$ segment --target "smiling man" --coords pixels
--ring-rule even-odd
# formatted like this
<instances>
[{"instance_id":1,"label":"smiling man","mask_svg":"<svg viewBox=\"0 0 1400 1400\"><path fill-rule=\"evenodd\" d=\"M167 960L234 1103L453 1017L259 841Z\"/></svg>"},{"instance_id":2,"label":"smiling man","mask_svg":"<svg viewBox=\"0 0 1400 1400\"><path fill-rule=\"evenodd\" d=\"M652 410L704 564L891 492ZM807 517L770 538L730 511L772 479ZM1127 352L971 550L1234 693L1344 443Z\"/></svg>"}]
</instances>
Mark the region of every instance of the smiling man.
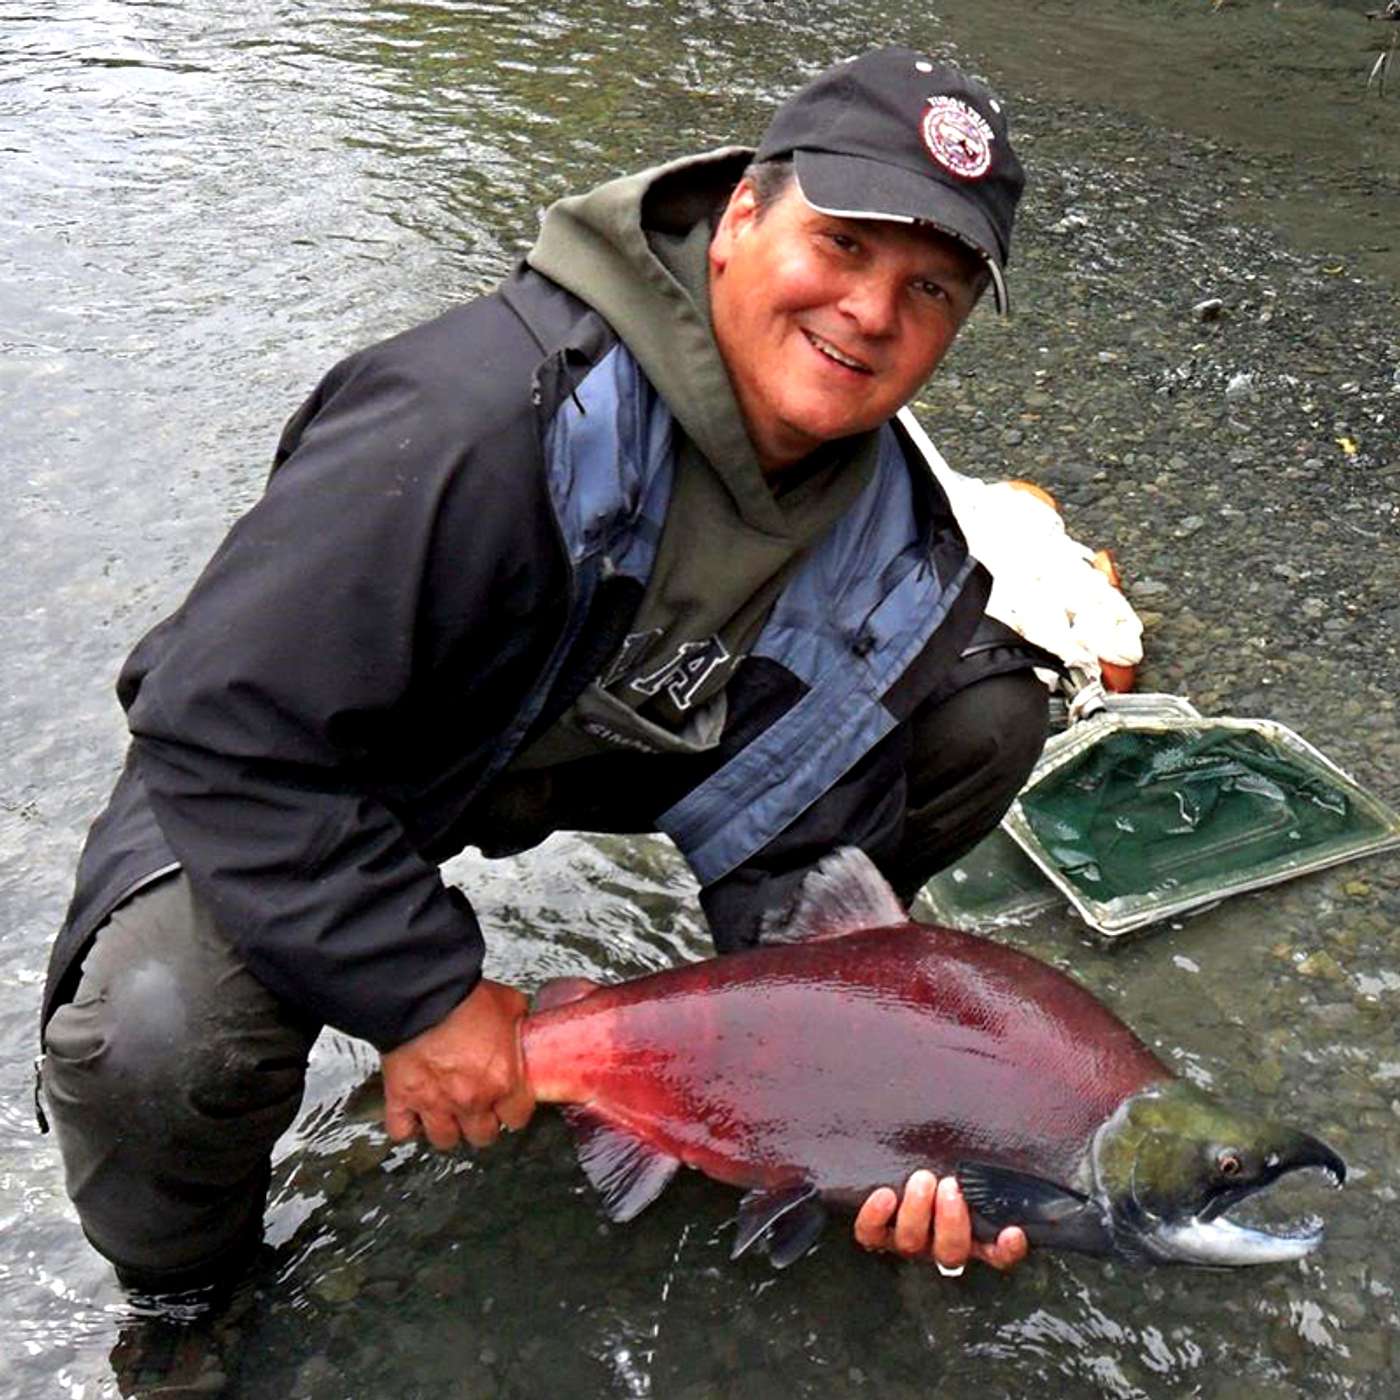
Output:
<instances>
[{"instance_id":1,"label":"smiling man","mask_svg":"<svg viewBox=\"0 0 1400 1400\"><path fill-rule=\"evenodd\" d=\"M711 300L715 336L763 472L773 475L811 456L826 443L875 429L890 418L932 374L989 280L983 264L966 248L927 227L848 218L814 209L799 186L790 182L771 207L761 203L751 175L730 200L711 245Z\"/></svg>"},{"instance_id":2,"label":"smiling man","mask_svg":"<svg viewBox=\"0 0 1400 1400\"><path fill-rule=\"evenodd\" d=\"M986 290L1006 309L1005 266L1022 177L999 103L978 83L909 49L883 49L825 72L778 111L757 152L731 147L614 181L550 209L528 262L494 292L335 366L286 427L266 494L233 529L179 610L139 643L118 682L133 744L108 808L92 828L45 992L43 1082L85 1232L130 1285L165 1293L233 1276L259 1242L272 1146L297 1113L311 1044L325 1024L371 1041L383 1054L388 1131L448 1149L524 1125L534 1106L517 1045L523 995L482 977L483 931L463 891L444 887L437 863L472 844L489 857L524 851L559 829L665 832L689 861L719 950L752 946L822 857L839 845L861 845L905 898L994 826L1036 759L1045 730L1046 694L1029 667L1055 663L983 617L989 584L913 442L893 417L934 371ZM1019 1230L976 1246L955 1184L922 1174L872 1196L855 1222L861 1244L932 1257L954 1273L972 1256L1006 1268L1025 1253Z\"/></svg>"}]
</instances>

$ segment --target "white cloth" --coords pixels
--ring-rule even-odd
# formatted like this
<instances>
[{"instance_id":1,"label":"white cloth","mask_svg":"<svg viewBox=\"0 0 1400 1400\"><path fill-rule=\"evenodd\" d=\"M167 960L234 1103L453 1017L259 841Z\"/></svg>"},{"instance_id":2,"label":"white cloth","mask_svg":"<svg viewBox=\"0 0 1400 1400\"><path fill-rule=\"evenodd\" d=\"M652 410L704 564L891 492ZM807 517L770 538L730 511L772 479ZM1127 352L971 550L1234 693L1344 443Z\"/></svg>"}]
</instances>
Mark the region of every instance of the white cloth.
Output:
<instances>
[{"instance_id":1,"label":"white cloth","mask_svg":"<svg viewBox=\"0 0 1400 1400\"><path fill-rule=\"evenodd\" d=\"M1142 660L1142 624L1123 593L1093 566L1094 551L1069 536L1059 512L1032 494L1005 481L988 483L956 472L946 463L907 407L898 416L946 493L973 555L991 572L994 582L987 613L1095 680L1100 676L1100 660L1122 665L1135 665Z\"/></svg>"}]
</instances>

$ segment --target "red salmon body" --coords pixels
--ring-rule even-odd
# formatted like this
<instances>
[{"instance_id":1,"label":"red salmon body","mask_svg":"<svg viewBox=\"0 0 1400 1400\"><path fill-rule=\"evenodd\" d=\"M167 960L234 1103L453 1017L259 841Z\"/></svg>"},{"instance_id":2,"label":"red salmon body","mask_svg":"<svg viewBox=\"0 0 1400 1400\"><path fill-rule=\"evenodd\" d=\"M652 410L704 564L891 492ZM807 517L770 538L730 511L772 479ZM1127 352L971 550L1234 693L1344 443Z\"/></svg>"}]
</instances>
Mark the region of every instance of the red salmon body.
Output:
<instances>
[{"instance_id":1,"label":"red salmon body","mask_svg":"<svg viewBox=\"0 0 1400 1400\"><path fill-rule=\"evenodd\" d=\"M651 1149L734 1185L769 1188L799 1178L837 1202L852 1203L880 1184L898 1186L919 1166L945 1171L967 1156L1068 1182L1082 1160L1088 1139L1125 1098L1171 1073L1118 1019L1073 981L1040 962L985 939L944 928L906 922L754 950L643 977L535 1014L525 1022L524 1045L528 1073L541 1100L586 1105L592 1118Z\"/></svg>"},{"instance_id":2,"label":"red salmon body","mask_svg":"<svg viewBox=\"0 0 1400 1400\"><path fill-rule=\"evenodd\" d=\"M748 1191L739 1204L734 1256L761 1240L780 1269L802 1257L821 1235L827 1202L856 1207L878 1186L900 1188L918 1167L956 1175L980 1238L993 1239L999 1226L1020 1224L1032 1244L1153 1262L1224 1266L1293 1261L1318 1247L1320 1225L1274 1232L1233 1223L1227 1211L1289 1172L1319 1167L1336 1186L1345 1181L1346 1163L1325 1143L1292 1127L1231 1108L1172 1073L1117 1018L1070 978L1026 955L966 933L911 922L868 857L849 847L828 857L807 878L789 922L759 948L606 987L575 979L548 984L521 1032L527 1073L539 1100L558 1103L577 1134L580 1162L613 1220L629 1220L656 1198L682 1163Z\"/></svg>"}]
</instances>

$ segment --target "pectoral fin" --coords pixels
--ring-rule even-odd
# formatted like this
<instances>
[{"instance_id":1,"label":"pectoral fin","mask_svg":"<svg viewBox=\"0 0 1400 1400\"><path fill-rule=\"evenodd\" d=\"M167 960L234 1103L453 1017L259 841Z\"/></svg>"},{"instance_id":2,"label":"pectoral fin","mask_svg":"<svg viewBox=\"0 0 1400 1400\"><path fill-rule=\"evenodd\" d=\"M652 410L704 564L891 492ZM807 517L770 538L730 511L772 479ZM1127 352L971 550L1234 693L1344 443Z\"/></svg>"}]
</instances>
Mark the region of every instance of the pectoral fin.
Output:
<instances>
[{"instance_id":1,"label":"pectoral fin","mask_svg":"<svg viewBox=\"0 0 1400 1400\"><path fill-rule=\"evenodd\" d=\"M826 1212L815 1187L805 1181L778 1188L752 1191L743 1196L739 1209L738 1229L730 1258L738 1258L759 1238L767 1236L769 1260L775 1268L785 1268L806 1253L820 1236L826 1221Z\"/></svg>"},{"instance_id":2,"label":"pectoral fin","mask_svg":"<svg viewBox=\"0 0 1400 1400\"><path fill-rule=\"evenodd\" d=\"M954 1171L965 1199L974 1213L974 1231L980 1239L992 1238L1007 1225L1021 1225L1031 1243L1102 1255L1112 1250L1112 1238L1099 1207L1087 1197L1067 1187L1035 1175L981 1162L960 1162ZM978 1230L979 1223L989 1228Z\"/></svg>"},{"instance_id":3,"label":"pectoral fin","mask_svg":"<svg viewBox=\"0 0 1400 1400\"><path fill-rule=\"evenodd\" d=\"M612 1221L621 1223L631 1220L651 1203L664 1189L680 1165L679 1159L659 1151L586 1107L568 1106L560 1109L575 1134L579 1161L590 1182L601 1195L604 1211Z\"/></svg>"}]
</instances>

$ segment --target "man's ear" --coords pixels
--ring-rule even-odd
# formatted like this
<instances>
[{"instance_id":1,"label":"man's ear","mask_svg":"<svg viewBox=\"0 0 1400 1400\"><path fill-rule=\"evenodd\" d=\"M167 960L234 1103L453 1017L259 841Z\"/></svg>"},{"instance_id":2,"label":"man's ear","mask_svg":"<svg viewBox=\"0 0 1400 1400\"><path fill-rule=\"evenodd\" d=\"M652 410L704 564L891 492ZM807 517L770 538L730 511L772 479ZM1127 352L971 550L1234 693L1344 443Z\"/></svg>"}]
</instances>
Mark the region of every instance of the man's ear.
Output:
<instances>
[{"instance_id":1,"label":"man's ear","mask_svg":"<svg viewBox=\"0 0 1400 1400\"><path fill-rule=\"evenodd\" d=\"M757 220L759 209L753 182L745 176L732 192L710 242L709 256L712 272L723 272L731 256L735 245Z\"/></svg>"}]
</instances>

